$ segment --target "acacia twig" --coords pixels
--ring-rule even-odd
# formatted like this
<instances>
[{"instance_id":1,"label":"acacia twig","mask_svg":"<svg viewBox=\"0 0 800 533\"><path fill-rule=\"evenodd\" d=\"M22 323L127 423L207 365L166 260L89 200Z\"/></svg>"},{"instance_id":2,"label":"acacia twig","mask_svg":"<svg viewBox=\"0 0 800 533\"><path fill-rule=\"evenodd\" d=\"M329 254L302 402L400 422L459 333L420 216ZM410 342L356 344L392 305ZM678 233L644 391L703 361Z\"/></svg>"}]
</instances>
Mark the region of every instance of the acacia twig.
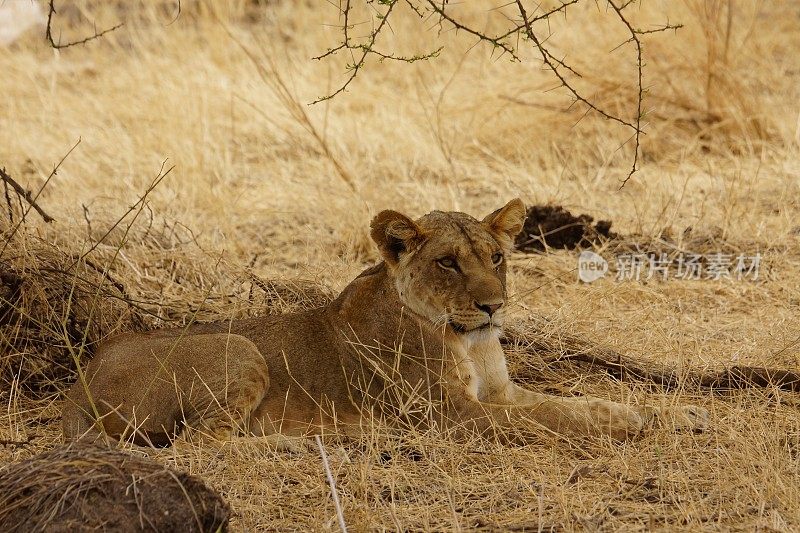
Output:
<instances>
[{"instance_id":1,"label":"acacia twig","mask_svg":"<svg viewBox=\"0 0 800 533\"><path fill-rule=\"evenodd\" d=\"M566 366L580 367L580 375L585 376L588 371L600 371L617 380L654 384L667 391L689 387L722 391L753 388L774 388L789 392L800 392L800 373L784 369L756 366L734 365L713 371L697 369L680 370L668 365L643 362L610 349L596 346L584 339L570 335L562 336L555 340L511 328L500 341L504 344L540 358L549 369Z\"/></svg>"},{"instance_id":2,"label":"acacia twig","mask_svg":"<svg viewBox=\"0 0 800 533\"><path fill-rule=\"evenodd\" d=\"M45 35L46 39L52 48L57 49L61 49L84 44L99 38L123 26L124 22L118 24L99 32L94 28L94 34L86 38L80 40L72 41L63 44L59 41L55 42L52 35L52 25L53 17L56 13L55 4L55 0L49 0L47 21Z\"/></svg>"},{"instance_id":3,"label":"acacia twig","mask_svg":"<svg viewBox=\"0 0 800 533\"><path fill-rule=\"evenodd\" d=\"M642 73L641 43L634 32L631 37L635 40L637 50L638 93L636 119L632 122L611 114L601 109L581 95L564 77L551 60L550 56L534 33L526 11L521 1L516 0L516 4L524 23L526 35L540 51L543 61L561 83L572 95L575 100L583 104L606 119L615 121L634 130L634 155L630 172L622 183L623 187L636 171L640 152L641 112L643 96ZM633 33L633 30L619 8L615 8L620 18ZM610 5L614 4L609 0Z\"/></svg>"},{"instance_id":4,"label":"acacia twig","mask_svg":"<svg viewBox=\"0 0 800 533\"><path fill-rule=\"evenodd\" d=\"M612 0L608 0L608 3L617 14L620 20L626 27L630 33L631 37L627 42L634 42L636 53L637 83L637 106L635 122L634 147L634 153L632 165L629 174L625 177L620 186L620 190L626 184L637 170L637 166L640 152L640 136L642 132L641 126L643 94L643 82L642 45L636 30L631 25L622 12L633 0L628 0L622 7L618 7Z\"/></svg>"},{"instance_id":5,"label":"acacia twig","mask_svg":"<svg viewBox=\"0 0 800 533\"><path fill-rule=\"evenodd\" d=\"M446 0L402 0L421 19L436 18L440 31L445 27L466 33L515 61L522 61L518 49L511 38L515 36L531 42L538 51L545 66L556 78L560 87L564 87L571 95L573 102L581 104L588 110L603 118L617 123L631 131L631 137L623 145L633 141L633 155L629 172L620 184L622 188L639 169L644 114L643 103L646 91L643 78L644 63L641 36L682 27L669 24L646 30L639 29L633 26L623 11L638 0L607 0L610 8L629 33L629 37L616 48L633 43L636 53L636 108L634 117L629 118L604 108L586 96L570 80L571 75L582 77L580 73L561 58L556 57L545 45L547 39L540 38L534 30L534 24L540 21L547 21L556 14L567 14L567 9L578 4L583 0L563 0L557 5L538 14L528 12L521 0L513 0L507 4L517 8L522 21L514 21L507 30L493 34L472 25L462 17L453 13L454 7ZM441 47L433 52L417 56L405 57L375 50L375 43L380 33L388 26L398 0L382 0L378 3L389 7L384 13L378 15L380 21L360 44L351 38L354 0L341 0L340 6L343 22L342 26L343 38L339 44L313 59L319 60L346 51L355 52L360 51L353 63L348 65L349 76L338 89L312 102L317 103L334 97L347 89L362 69L370 55L382 60L387 59L410 62L437 57L441 51ZM364 0L365 5L373 3L369 0Z\"/></svg>"},{"instance_id":6,"label":"acacia twig","mask_svg":"<svg viewBox=\"0 0 800 533\"><path fill-rule=\"evenodd\" d=\"M33 195L31 201L34 202L29 205L28 209L24 210L19 220L5 239L3 246L0 250L0 257L2 257L6 249L26 219L27 215L34 206L37 199L48 185L53 177L56 175L60 167L63 163L77 147L81 143L82 139L80 137L76 142L67 152L55 166L35 195Z\"/></svg>"},{"instance_id":7,"label":"acacia twig","mask_svg":"<svg viewBox=\"0 0 800 533\"><path fill-rule=\"evenodd\" d=\"M25 199L28 204L39 214L46 223L53 222L55 219L44 211L37 203L30 190L28 190L23 187L7 173L6 168L0 168L0 177L6 186L10 185L19 196ZM6 200L9 205L9 209L11 208L10 203L10 199L6 190Z\"/></svg>"},{"instance_id":8,"label":"acacia twig","mask_svg":"<svg viewBox=\"0 0 800 533\"><path fill-rule=\"evenodd\" d=\"M335 91L324 96L318 98L311 103L314 104L330 99L345 91L350 84L356 77L361 69L364 65L368 56L372 53L374 44L390 17L393 9L397 3L397 0L393 0L388 3L388 9L380 18L379 24L370 34L368 38L368 42L364 44L355 45L351 43L348 33L344 33L344 41L337 47L315 58L319 60L338 51L343 49L354 50L361 50L362 54L358 61L349 66L350 74L347 80ZM348 20L350 9L350 0L347 0L344 12L344 28L348 27Z\"/></svg>"}]
</instances>

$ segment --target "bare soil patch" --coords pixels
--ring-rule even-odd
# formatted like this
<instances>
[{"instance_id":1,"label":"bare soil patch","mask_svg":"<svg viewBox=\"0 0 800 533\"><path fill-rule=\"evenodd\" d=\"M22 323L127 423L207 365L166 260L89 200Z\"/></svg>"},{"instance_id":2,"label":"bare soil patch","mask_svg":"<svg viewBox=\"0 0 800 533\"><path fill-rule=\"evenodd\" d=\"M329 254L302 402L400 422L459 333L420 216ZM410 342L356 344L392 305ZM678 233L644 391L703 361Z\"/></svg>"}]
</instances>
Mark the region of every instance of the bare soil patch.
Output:
<instances>
[{"instance_id":1,"label":"bare soil patch","mask_svg":"<svg viewBox=\"0 0 800 533\"><path fill-rule=\"evenodd\" d=\"M608 220L595 221L592 216L585 214L574 215L562 205L534 205L528 208L527 214L523 230L517 237L515 242L517 249L527 252L543 251L547 249L571 249L591 247L605 239L612 239L618 236L611 231L612 222Z\"/></svg>"}]
</instances>

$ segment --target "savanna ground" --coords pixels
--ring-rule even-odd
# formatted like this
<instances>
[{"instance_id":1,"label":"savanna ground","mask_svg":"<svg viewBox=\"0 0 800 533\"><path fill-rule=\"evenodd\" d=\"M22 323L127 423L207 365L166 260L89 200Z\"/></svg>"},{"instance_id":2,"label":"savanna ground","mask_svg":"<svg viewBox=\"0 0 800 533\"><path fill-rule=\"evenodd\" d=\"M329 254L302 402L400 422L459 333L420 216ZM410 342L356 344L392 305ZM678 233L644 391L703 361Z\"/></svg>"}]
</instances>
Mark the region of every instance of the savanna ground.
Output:
<instances>
[{"instance_id":1,"label":"savanna ground","mask_svg":"<svg viewBox=\"0 0 800 533\"><path fill-rule=\"evenodd\" d=\"M178 20L170 3L75 3L61 11L56 27L64 41L125 20L126 26L84 46L54 51L36 29L0 52L0 167L36 192L68 149L81 139L37 200L56 221L46 225L33 211L15 232L21 209L16 205L12 223L4 209L2 398L0 465L29 457L60 443L60 393L94 343L116 331L280 311L310 304L316 285L338 291L378 256L368 237L369 218L386 207L418 216L436 208L484 215L517 195L529 203L555 203L614 222L614 229L648 243L664 241L684 251L762 254L759 280L615 281L612 275L588 285L576 281L576 251L515 255L511 260L512 326L557 343L561 335L574 334L642 361L706 370L744 362L797 370L800 366L800 38L800 10L793 2L647 1L630 10L637 25L684 24L678 31L644 36L647 134L643 137L640 170L620 191L632 159L629 131L570 102L530 47L516 63L461 33L406 11L381 38L383 48L412 55L445 46L438 58L413 64L371 61L343 94L312 107L306 104L336 89L346 78L346 57L310 60L342 39L337 6L326 2L184 2ZM687 387L669 390L592 375L557 378L533 356L510 350L510 367L523 381L565 394L589 393L620 401L694 403L710 409L713 425L702 435L656 429L635 442L573 445L544 437L539 444L514 449L482 441L457 444L424 432L399 436L378 428L361 442L330 445L331 461L348 527L354 530L797 530L800 526L800 404L796 395L769 389L723 392ZM146 453L178 469L200 475L231 503L236 531L285 529L324 530L339 527L319 454L275 454L254 441L213 448L165 449ZM550 20L550 44L584 76L573 81L596 102L630 118L635 112L635 56L630 46L614 50L627 36L603 2L588 2ZM464 17L489 29L504 26L509 8L482 1L460 5ZM153 180L174 164L174 169L148 193Z\"/></svg>"}]
</instances>

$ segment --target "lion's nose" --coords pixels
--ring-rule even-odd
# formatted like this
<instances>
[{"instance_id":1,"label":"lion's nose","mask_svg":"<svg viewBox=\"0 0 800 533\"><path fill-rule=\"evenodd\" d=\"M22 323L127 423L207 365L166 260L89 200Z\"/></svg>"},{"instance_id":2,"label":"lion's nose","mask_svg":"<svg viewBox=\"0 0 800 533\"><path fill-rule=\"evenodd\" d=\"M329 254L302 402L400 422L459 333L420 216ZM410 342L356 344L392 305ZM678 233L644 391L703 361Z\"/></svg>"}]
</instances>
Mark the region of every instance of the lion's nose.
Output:
<instances>
[{"instance_id":1,"label":"lion's nose","mask_svg":"<svg viewBox=\"0 0 800 533\"><path fill-rule=\"evenodd\" d=\"M489 304L485 303L483 304L476 302L475 303L476 308L486 313L491 317L503 304L502 302L498 303L493 303Z\"/></svg>"}]
</instances>

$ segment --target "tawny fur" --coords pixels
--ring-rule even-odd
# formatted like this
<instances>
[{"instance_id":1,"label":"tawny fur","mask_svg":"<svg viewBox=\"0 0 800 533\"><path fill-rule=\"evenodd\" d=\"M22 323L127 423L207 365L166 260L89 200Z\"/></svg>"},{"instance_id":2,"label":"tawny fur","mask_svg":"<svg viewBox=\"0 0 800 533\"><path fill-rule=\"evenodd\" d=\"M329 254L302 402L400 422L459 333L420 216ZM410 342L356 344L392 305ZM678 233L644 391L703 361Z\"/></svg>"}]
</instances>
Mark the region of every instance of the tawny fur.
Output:
<instances>
[{"instance_id":1,"label":"tawny fur","mask_svg":"<svg viewBox=\"0 0 800 533\"><path fill-rule=\"evenodd\" d=\"M361 274L327 307L298 313L117 336L104 343L68 395L63 414L63 431L67 440L101 434L153 444L168 444L184 426L221 439L237 433L273 436L279 444L285 437L301 437L322 431L356 433L375 416L391 423L432 425L458 433L477 433L511 442L528 443L547 431L571 437L604 435L620 440L639 434L651 419L660 418L676 425L701 429L707 424L708 412L692 406L666 410L641 408L590 397L562 398L529 391L510 381L503 351L498 339L506 305L506 255L510 253L514 236L521 230L526 208L517 198L480 221L464 213L435 211L415 221L395 211L384 211L373 219L371 234L385 260Z\"/></svg>"}]
</instances>

